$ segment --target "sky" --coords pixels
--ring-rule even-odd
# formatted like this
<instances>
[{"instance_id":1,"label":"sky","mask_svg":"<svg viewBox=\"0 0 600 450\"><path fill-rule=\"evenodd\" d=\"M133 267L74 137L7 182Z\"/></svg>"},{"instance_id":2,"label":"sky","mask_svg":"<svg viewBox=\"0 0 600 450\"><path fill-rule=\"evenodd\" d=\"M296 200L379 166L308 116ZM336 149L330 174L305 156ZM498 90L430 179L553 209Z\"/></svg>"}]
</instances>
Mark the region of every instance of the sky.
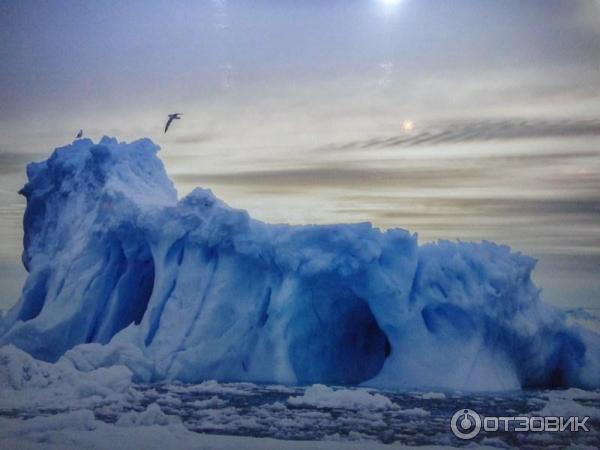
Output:
<instances>
[{"instance_id":1,"label":"sky","mask_svg":"<svg viewBox=\"0 0 600 450\"><path fill-rule=\"evenodd\" d=\"M25 181L26 162L45 159L54 148L71 142L79 129L95 140L106 134L127 141L148 136L163 148L159 154L182 197L196 186L207 187L232 206L248 210L252 216L265 221L300 224L313 223L371 222L381 228L401 227L417 233L422 243L439 239L492 240L538 258L535 278L545 301L563 307L600 308L600 2L596 0L400 0L96 1L0 1L0 310L15 303L26 274L20 262L24 200L16 193ZM185 115L164 135L166 114L181 111Z\"/></svg>"}]
</instances>

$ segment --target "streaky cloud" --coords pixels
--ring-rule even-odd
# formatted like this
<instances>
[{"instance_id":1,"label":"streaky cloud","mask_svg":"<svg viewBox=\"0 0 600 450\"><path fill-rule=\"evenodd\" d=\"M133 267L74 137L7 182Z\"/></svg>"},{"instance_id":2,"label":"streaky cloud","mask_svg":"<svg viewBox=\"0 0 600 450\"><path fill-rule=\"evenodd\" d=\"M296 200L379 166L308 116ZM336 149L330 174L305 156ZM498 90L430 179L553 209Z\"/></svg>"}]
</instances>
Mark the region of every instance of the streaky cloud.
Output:
<instances>
[{"instance_id":1,"label":"streaky cloud","mask_svg":"<svg viewBox=\"0 0 600 450\"><path fill-rule=\"evenodd\" d=\"M506 141L524 139L538 139L580 137L600 137L600 120L590 119L577 120L571 119L538 120L528 119L519 120L511 119L493 120L459 120L437 123L427 124L422 128L417 128L413 131L405 131L399 134L386 137L377 137L363 140L337 144L332 144L324 148L320 147L318 151L326 149L331 151L377 149L396 147L406 147L490 141Z\"/></svg>"}]
</instances>

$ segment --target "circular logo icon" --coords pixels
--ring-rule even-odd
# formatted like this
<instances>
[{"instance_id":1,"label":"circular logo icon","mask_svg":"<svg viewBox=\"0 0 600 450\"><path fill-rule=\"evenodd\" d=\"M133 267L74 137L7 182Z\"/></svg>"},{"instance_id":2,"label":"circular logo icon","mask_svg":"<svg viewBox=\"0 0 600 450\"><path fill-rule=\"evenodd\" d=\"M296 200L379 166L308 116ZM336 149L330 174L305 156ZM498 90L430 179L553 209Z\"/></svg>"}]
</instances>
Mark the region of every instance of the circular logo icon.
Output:
<instances>
[{"instance_id":1,"label":"circular logo icon","mask_svg":"<svg viewBox=\"0 0 600 450\"><path fill-rule=\"evenodd\" d=\"M470 409L461 409L454 414L451 420L451 427L452 431L456 437L466 440L474 438L480 432L482 424L481 418L478 413Z\"/></svg>"}]
</instances>

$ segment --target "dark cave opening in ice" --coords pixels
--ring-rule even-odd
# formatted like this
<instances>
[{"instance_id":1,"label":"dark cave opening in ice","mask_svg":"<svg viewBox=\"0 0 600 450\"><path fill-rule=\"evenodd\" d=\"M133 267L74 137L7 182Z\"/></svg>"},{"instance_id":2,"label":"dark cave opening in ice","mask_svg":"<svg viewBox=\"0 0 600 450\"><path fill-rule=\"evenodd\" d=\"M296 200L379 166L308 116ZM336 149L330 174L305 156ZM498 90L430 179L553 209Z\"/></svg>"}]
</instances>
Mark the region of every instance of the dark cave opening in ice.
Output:
<instances>
[{"instance_id":1,"label":"dark cave opening in ice","mask_svg":"<svg viewBox=\"0 0 600 450\"><path fill-rule=\"evenodd\" d=\"M291 360L300 383L322 382L332 384L349 385L358 384L371 378L378 374L392 349L386 336L379 326L366 301L348 290L337 287L328 279L311 280L306 292L306 300L296 313L303 318L292 322L289 332L293 337L290 349Z\"/></svg>"}]
</instances>

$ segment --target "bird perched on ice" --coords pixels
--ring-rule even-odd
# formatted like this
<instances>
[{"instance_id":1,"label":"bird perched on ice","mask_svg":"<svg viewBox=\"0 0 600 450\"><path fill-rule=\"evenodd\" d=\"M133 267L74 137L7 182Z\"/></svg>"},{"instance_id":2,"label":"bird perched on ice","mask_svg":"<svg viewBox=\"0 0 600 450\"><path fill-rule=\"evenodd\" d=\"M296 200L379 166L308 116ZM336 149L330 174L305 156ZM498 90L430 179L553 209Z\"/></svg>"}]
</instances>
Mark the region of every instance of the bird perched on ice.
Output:
<instances>
[{"instance_id":1,"label":"bird perched on ice","mask_svg":"<svg viewBox=\"0 0 600 450\"><path fill-rule=\"evenodd\" d=\"M173 120L180 119L182 118L180 116L184 114L182 113L174 113L168 115L168 120L166 124L164 132L166 133Z\"/></svg>"},{"instance_id":2,"label":"bird perched on ice","mask_svg":"<svg viewBox=\"0 0 600 450\"><path fill-rule=\"evenodd\" d=\"M78 139L82 138L83 134L83 130L81 129L80 129L76 136L76 139Z\"/></svg>"}]
</instances>

